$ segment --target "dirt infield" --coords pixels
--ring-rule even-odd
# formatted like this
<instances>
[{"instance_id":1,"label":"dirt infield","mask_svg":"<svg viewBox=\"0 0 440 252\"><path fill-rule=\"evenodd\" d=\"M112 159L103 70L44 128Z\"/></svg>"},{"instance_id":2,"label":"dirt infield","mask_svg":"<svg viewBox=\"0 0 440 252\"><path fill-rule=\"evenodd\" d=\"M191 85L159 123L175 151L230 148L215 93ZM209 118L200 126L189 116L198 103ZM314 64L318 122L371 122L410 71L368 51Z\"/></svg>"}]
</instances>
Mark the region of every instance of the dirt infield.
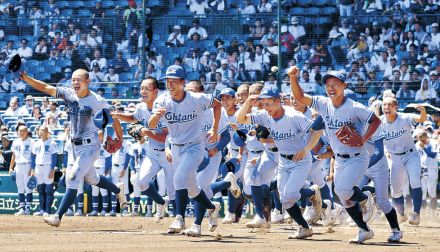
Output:
<instances>
[{"instance_id":1,"label":"dirt infield","mask_svg":"<svg viewBox=\"0 0 440 252\"><path fill-rule=\"evenodd\" d=\"M141 251L211 251L294 251L368 251L439 251L440 243L440 222L438 218L429 221L425 218L417 228L403 224L404 238L400 244L390 244L385 241L389 230L384 220L378 221L371 225L375 233L374 239L367 241L365 245L352 245L347 242L350 238L354 237L357 229L353 227L343 226L336 226L333 233L322 227L314 227L315 234L311 239L299 241L286 239L289 233L294 232L292 224L286 224L272 225L270 230L249 230L244 228L243 224L222 225L213 233L207 231L206 220L202 231L204 235L199 238L191 238L181 235L169 235L164 232L173 219L167 218L157 225L151 218L137 217L116 218L102 217L65 217L59 228L50 227L42 222L41 217L0 215L0 238L2 251L126 251L130 252ZM187 226L191 224L193 220L187 219Z\"/></svg>"}]
</instances>

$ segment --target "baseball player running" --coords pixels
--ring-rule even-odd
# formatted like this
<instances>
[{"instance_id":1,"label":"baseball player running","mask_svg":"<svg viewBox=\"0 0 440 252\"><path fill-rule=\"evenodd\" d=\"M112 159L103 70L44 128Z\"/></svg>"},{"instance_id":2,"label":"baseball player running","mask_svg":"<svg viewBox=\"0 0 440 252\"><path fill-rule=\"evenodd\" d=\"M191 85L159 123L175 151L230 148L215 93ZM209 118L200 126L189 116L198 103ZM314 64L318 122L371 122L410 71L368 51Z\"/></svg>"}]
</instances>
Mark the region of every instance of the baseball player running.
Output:
<instances>
[{"instance_id":1,"label":"baseball player running","mask_svg":"<svg viewBox=\"0 0 440 252\"><path fill-rule=\"evenodd\" d=\"M422 175L421 181L422 185L423 199L426 202L428 195L430 199L430 214L434 215L437 208L437 196L436 192L438 177L438 167L437 158L438 154L435 142L431 140L426 131L421 131L418 135L418 142L416 143L416 147L419 152L420 158L421 156Z\"/></svg>"},{"instance_id":2,"label":"baseball player running","mask_svg":"<svg viewBox=\"0 0 440 252\"><path fill-rule=\"evenodd\" d=\"M14 215L30 215L30 209L33 199L32 194L32 190L27 187L27 183L31 174L32 165L31 160L36 160L32 153L33 146L33 142L29 135L27 127L23 125L18 127L18 133L19 139L14 140L11 148L12 152L12 156L10 165L9 174L15 171L15 180L17 187L18 191L19 207L19 211Z\"/></svg>"},{"instance_id":3,"label":"baseball player running","mask_svg":"<svg viewBox=\"0 0 440 252\"><path fill-rule=\"evenodd\" d=\"M36 141L33 146L33 153L35 156L35 175L37 179L37 189L39 194L40 212L35 215L42 215L46 217L51 213L51 208L54 198L54 188L53 184L56 164L57 162L57 149L56 144L50 137L49 129L44 125L40 127L39 132L40 140Z\"/></svg>"},{"instance_id":4,"label":"baseball player running","mask_svg":"<svg viewBox=\"0 0 440 252\"><path fill-rule=\"evenodd\" d=\"M205 150L204 141L206 135L201 131L204 112L213 107L213 119L212 128L207 134L210 143L217 142L219 125L221 114L221 105L214 97L203 94L188 92L184 90L185 80L185 71L181 66L173 65L167 68L165 79L168 92L159 96L154 103L153 114L150 118L149 123L149 128L157 128L160 118L164 118L164 122L168 129L168 140L171 145L171 149L174 169L174 183L176 199L176 210L177 214L175 219L168 229L169 233L178 233L185 228L184 218L188 196L192 198L203 206L208 209L209 223L209 230L214 231L217 226L217 217L220 207L218 202L212 203L203 190L198 186L196 176L196 170L203 159Z\"/></svg>"},{"instance_id":5,"label":"baseball player running","mask_svg":"<svg viewBox=\"0 0 440 252\"><path fill-rule=\"evenodd\" d=\"M237 122L245 124L261 124L269 129L280 154L278 170L278 187L281 201L285 209L300 226L295 235L289 235L289 238L296 239L304 239L313 235L312 229L308 224L303 217L299 207L296 203L301 197L310 199L318 214L320 212L322 203L318 185L314 185L310 188L302 188L307 178L312 162L310 151L318 141L322 131L313 131L308 141L306 141L307 130L311 124L311 120L291 108L282 106L280 94L276 87L265 87L259 95L251 95L239 110L237 114ZM261 99L262 104L265 111L260 111L247 114L249 108L256 99Z\"/></svg>"},{"instance_id":6,"label":"baseball player running","mask_svg":"<svg viewBox=\"0 0 440 252\"><path fill-rule=\"evenodd\" d=\"M224 110L222 110L222 114L220 118L219 129L220 139L212 143L208 142L208 138L205 139L205 147L208 155L206 167L199 167L197 174L197 183L201 189L205 192L208 198L212 198L217 193L223 191L221 190L229 189L233 195L237 197L240 196L240 189L237 184L234 174L230 172L226 175L223 181L213 182L217 176L218 170L222 159L221 150L227 145L230 140L230 136L227 130L228 125L226 121L227 116ZM206 208L198 202L195 202L194 207L195 218L194 223L190 228L185 230L184 233L189 236L197 237L201 235L201 224L206 212ZM206 109L203 115L202 133L207 134L212 127L213 117L213 109ZM197 93L203 93L203 86L200 81L191 81L184 86L186 91Z\"/></svg>"},{"instance_id":7,"label":"baseball player running","mask_svg":"<svg viewBox=\"0 0 440 252\"><path fill-rule=\"evenodd\" d=\"M344 74L337 71L330 71L325 74L322 79L322 83L325 83L326 92L329 97L312 96L305 94L298 83L297 75L301 72L296 66L292 66L288 71L290 80L292 93L299 102L316 110L323 118L327 135L331 146L335 154L335 170L334 175L335 191L348 213L360 229L359 230L357 237L349 242L358 243L362 243L366 240L373 238L374 234L372 230L368 227L366 223L372 216L373 199L370 192L363 193L357 186L368 167L369 156L366 148L364 144L375 132L380 124L380 120L370 111L364 106L344 96L344 90L346 86ZM340 134L340 129L347 127L353 127L357 133L351 133L350 137L348 133Z\"/></svg>"},{"instance_id":8,"label":"baseball player running","mask_svg":"<svg viewBox=\"0 0 440 252\"><path fill-rule=\"evenodd\" d=\"M164 217L169 201L174 199L174 191L173 178L174 172L173 168L166 159L165 150L165 141L168 134L168 130L162 122L162 120L153 128L148 128L148 122L152 115L153 105L158 95L159 89L159 82L150 76L141 82L140 92L143 102L138 104L133 114L114 113L114 116L121 120L134 123L139 121L138 125L131 125L132 129L128 133L138 140L148 136L148 149L146 156L141 164L137 182L141 192L153 200L157 204L156 221L160 221ZM163 198L157 191L155 186L151 184L152 180L162 168L165 172L166 188L168 194L168 198Z\"/></svg>"},{"instance_id":9,"label":"baseball player running","mask_svg":"<svg viewBox=\"0 0 440 252\"><path fill-rule=\"evenodd\" d=\"M381 116L382 124L382 129L385 135L384 143L385 147L390 154L392 162L390 179L391 183L393 202L400 217L400 222L405 222L407 218L404 212L404 199L402 191L402 182L407 173L408 174L413 204L413 211L408 222L412 225L418 225L420 221L420 213L422 202L421 175L421 165L419 153L417 151L411 133L413 125L417 123L422 123L427 119L427 115L425 109L421 104L415 107L420 113L419 115L406 113L397 112L398 104L397 99L393 96L388 96L383 99L382 108L384 115Z\"/></svg>"},{"instance_id":10,"label":"baseball player running","mask_svg":"<svg viewBox=\"0 0 440 252\"><path fill-rule=\"evenodd\" d=\"M84 178L85 182L89 184L104 188L118 195L119 201L122 209L126 207L126 202L124 192L124 188L122 183L117 186L113 184L103 176L97 176L93 164L99 153L100 147L100 143L98 139L98 129L95 125L93 119L96 114L104 109L109 107L108 103L100 96L89 90L90 79L87 70L79 69L72 74L72 88L62 87L53 87L43 82L30 77L24 72L21 73L21 79L39 91L64 100L69 110L71 140L73 144L73 151L75 159L72 169L67 175L66 184L66 191L57 212L53 215L43 218L46 223L57 228L60 225L62 217L70 206L74 201L77 194L79 181ZM115 119L113 125L116 134L120 139L122 136L122 129L117 119Z\"/></svg>"}]
</instances>

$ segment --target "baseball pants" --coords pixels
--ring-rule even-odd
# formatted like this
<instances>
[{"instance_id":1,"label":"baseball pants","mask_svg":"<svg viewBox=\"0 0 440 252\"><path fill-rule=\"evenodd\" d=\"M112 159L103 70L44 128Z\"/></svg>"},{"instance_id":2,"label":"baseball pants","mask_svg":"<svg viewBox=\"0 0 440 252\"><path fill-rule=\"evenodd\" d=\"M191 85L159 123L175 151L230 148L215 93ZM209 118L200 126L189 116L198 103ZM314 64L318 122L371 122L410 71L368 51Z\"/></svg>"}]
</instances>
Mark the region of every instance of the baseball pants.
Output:
<instances>
[{"instance_id":1,"label":"baseball pants","mask_svg":"<svg viewBox=\"0 0 440 252\"><path fill-rule=\"evenodd\" d=\"M32 190L27 187L27 183L29 179L29 173L31 169L31 165L30 163L20 164L16 163L15 167L16 177L16 183L18 191L19 194L30 193L32 193Z\"/></svg>"},{"instance_id":2,"label":"baseball pants","mask_svg":"<svg viewBox=\"0 0 440 252\"><path fill-rule=\"evenodd\" d=\"M391 185L393 198L400 198L403 194L403 182L407 173L408 174L409 182L412 189L419 188L421 187L421 167L420 158L418 152L414 151L407 154L400 156L391 154L392 161L391 170Z\"/></svg>"}]
</instances>

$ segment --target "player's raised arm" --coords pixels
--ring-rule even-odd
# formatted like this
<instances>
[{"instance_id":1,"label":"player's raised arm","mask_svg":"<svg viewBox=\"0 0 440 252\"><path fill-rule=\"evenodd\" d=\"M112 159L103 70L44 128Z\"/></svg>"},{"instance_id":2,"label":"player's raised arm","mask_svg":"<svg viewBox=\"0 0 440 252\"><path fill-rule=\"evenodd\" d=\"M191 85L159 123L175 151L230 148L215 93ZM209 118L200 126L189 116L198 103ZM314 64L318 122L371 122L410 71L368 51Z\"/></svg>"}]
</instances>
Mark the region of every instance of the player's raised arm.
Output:
<instances>
[{"instance_id":1,"label":"player's raised arm","mask_svg":"<svg viewBox=\"0 0 440 252\"><path fill-rule=\"evenodd\" d=\"M29 76L28 76L26 72L22 72L24 73L21 73L21 79L30 85L34 88L39 91L50 95L54 97L56 97L56 88L53 86L49 85L43 81L37 80Z\"/></svg>"},{"instance_id":2,"label":"player's raised arm","mask_svg":"<svg viewBox=\"0 0 440 252\"><path fill-rule=\"evenodd\" d=\"M414 119L414 121L418 123L422 123L426 121L427 119L427 115L426 110L424 106L420 104L419 104L415 106L415 109L419 111L420 113L420 115L417 115Z\"/></svg>"},{"instance_id":3,"label":"player's raised arm","mask_svg":"<svg viewBox=\"0 0 440 252\"><path fill-rule=\"evenodd\" d=\"M291 90L295 98L296 99L303 104L310 107L312 103L312 98L310 95L304 94L304 93L300 86L298 82L298 76L300 72L299 68L295 66L293 66L289 68L288 73L290 81Z\"/></svg>"},{"instance_id":4,"label":"player's raised arm","mask_svg":"<svg viewBox=\"0 0 440 252\"><path fill-rule=\"evenodd\" d=\"M252 124L251 119L249 115L247 113L252 105L252 101L256 100L258 97L258 95L252 95L248 97L248 98L244 103L242 107L238 110L236 117L237 123L244 124Z\"/></svg>"}]
</instances>

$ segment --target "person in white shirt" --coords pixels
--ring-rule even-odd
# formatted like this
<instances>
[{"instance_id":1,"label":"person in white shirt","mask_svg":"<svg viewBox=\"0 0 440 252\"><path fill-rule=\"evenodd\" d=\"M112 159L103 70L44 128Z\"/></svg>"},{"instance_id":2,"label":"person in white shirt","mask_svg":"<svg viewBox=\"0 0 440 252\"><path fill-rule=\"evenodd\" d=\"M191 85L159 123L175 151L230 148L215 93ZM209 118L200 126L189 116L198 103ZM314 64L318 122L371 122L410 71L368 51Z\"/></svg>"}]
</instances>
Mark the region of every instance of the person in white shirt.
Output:
<instances>
[{"instance_id":1,"label":"person in white shirt","mask_svg":"<svg viewBox=\"0 0 440 252\"><path fill-rule=\"evenodd\" d=\"M102 37L97 34L97 30L92 28L90 32L91 33L87 35L87 42L91 47L95 48L102 45Z\"/></svg>"},{"instance_id":2,"label":"person in white shirt","mask_svg":"<svg viewBox=\"0 0 440 252\"><path fill-rule=\"evenodd\" d=\"M343 34L344 37L347 38L347 35L350 29L348 25L348 20L347 18L343 18L341 22L341 27L339 27L338 31Z\"/></svg>"},{"instance_id":3,"label":"person in white shirt","mask_svg":"<svg viewBox=\"0 0 440 252\"><path fill-rule=\"evenodd\" d=\"M379 71L385 71L386 69L390 64L390 60L388 56L388 52L386 51L382 51L381 56L381 58L376 61L375 64L379 69Z\"/></svg>"},{"instance_id":4,"label":"person in white shirt","mask_svg":"<svg viewBox=\"0 0 440 252\"><path fill-rule=\"evenodd\" d=\"M256 9L254 5L251 4L249 0L244 0L244 8L240 7L238 11L242 14L245 15L249 15L254 14L256 13Z\"/></svg>"},{"instance_id":5,"label":"person in white shirt","mask_svg":"<svg viewBox=\"0 0 440 252\"><path fill-rule=\"evenodd\" d=\"M439 24L437 23L433 23L431 26L431 35L430 50L434 51L440 49L440 41Z\"/></svg>"},{"instance_id":6,"label":"person in white shirt","mask_svg":"<svg viewBox=\"0 0 440 252\"><path fill-rule=\"evenodd\" d=\"M190 11L196 15L202 15L206 14L206 10L208 10L210 9L206 0L188 0L188 2L191 2L189 7Z\"/></svg>"},{"instance_id":7,"label":"person in white shirt","mask_svg":"<svg viewBox=\"0 0 440 252\"><path fill-rule=\"evenodd\" d=\"M289 26L288 29L289 33L296 39L294 40L299 40L297 39L303 36L306 35L305 30L303 26L299 25L299 21L298 17L295 16L291 18L291 22L292 26Z\"/></svg>"},{"instance_id":8,"label":"person in white shirt","mask_svg":"<svg viewBox=\"0 0 440 252\"><path fill-rule=\"evenodd\" d=\"M215 0L213 1L209 4L211 9L214 11L212 12L223 12L225 11L226 1L224 0Z\"/></svg>"},{"instance_id":9,"label":"person in white shirt","mask_svg":"<svg viewBox=\"0 0 440 252\"><path fill-rule=\"evenodd\" d=\"M261 67L262 63L259 57L258 59L257 59L254 52L250 52L248 57L245 60L245 67L248 72L250 75L252 81L255 81L260 78L259 77L261 72Z\"/></svg>"},{"instance_id":10,"label":"person in white shirt","mask_svg":"<svg viewBox=\"0 0 440 252\"><path fill-rule=\"evenodd\" d=\"M92 68L95 64L96 62L99 65L100 71L104 71L107 67L107 62L106 58L103 58L102 59L100 50L95 50L94 54L94 58L96 58L91 62L91 66L90 70L92 70Z\"/></svg>"},{"instance_id":11,"label":"person in white shirt","mask_svg":"<svg viewBox=\"0 0 440 252\"><path fill-rule=\"evenodd\" d=\"M257 7L259 13L268 13L272 12L272 6L270 2L267 1L269 0L260 0L260 4Z\"/></svg>"},{"instance_id":12,"label":"person in white shirt","mask_svg":"<svg viewBox=\"0 0 440 252\"><path fill-rule=\"evenodd\" d=\"M115 67L114 65L110 65L108 68L109 73L105 74L104 79L105 82L117 83L121 80L119 80L119 76L116 72L115 74Z\"/></svg>"},{"instance_id":13,"label":"person in white shirt","mask_svg":"<svg viewBox=\"0 0 440 252\"><path fill-rule=\"evenodd\" d=\"M399 67L397 65L397 60L395 58L391 58L389 62L390 62L390 64L386 66L386 68L383 76L384 80L385 78L389 79L393 74L393 73L395 70L399 70Z\"/></svg>"},{"instance_id":14,"label":"person in white shirt","mask_svg":"<svg viewBox=\"0 0 440 252\"><path fill-rule=\"evenodd\" d=\"M10 83L6 81L6 80L3 74L0 74L0 93L10 93Z\"/></svg>"},{"instance_id":15,"label":"person in white shirt","mask_svg":"<svg viewBox=\"0 0 440 252\"><path fill-rule=\"evenodd\" d=\"M430 78L426 77L422 80L420 87L420 89L416 92L415 99L416 102L421 102L432 101L438 99L438 97L436 91L429 83L429 79Z\"/></svg>"},{"instance_id":16,"label":"person in white shirt","mask_svg":"<svg viewBox=\"0 0 440 252\"><path fill-rule=\"evenodd\" d=\"M31 48L27 46L28 42L27 39L22 39L21 42L21 47L17 49L17 53L19 54L21 58L28 59L29 59L33 56L33 52L32 48Z\"/></svg>"},{"instance_id":17,"label":"person in white shirt","mask_svg":"<svg viewBox=\"0 0 440 252\"><path fill-rule=\"evenodd\" d=\"M156 79L156 80L160 80L161 76L161 72L155 68L154 64L148 63L146 69L145 78L150 77L152 77Z\"/></svg>"},{"instance_id":18,"label":"person in white shirt","mask_svg":"<svg viewBox=\"0 0 440 252\"><path fill-rule=\"evenodd\" d=\"M24 92L26 85L21 79L17 78L14 78L10 81L11 85L11 93Z\"/></svg>"},{"instance_id":19,"label":"person in white shirt","mask_svg":"<svg viewBox=\"0 0 440 252\"><path fill-rule=\"evenodd\" d=\"M14 48L14 41L12 40L8 40L7 43L1 51L1 52L6 54L6 56L13 55L17 54L17 50L15 49Z\"/></svg>"},{"instance_id":20,"label":"person in white shirt","mask_svg":"<svg viewBox=\"0 0 440 252\"><path fill-rule=\"evenodd\" d=\"M305 71L303 71L302 74L299 84L301 88L305 92L309 94L315 94L316 90L316 82L315 84L314 80L310 80L309 72Z\"/></svg>"},{"instance_id":21,"label":"person in white shirt","mask_svg":"<svg viewBox=\"0 0 440 252\"><path fill-rule=\"evenodd\" d=\"M228 63L229 62L225 59L222 59L221 61L221 65L220 69L218 69L215 71L221 73L222 77L222 81L225 82L229 82L229 78L234 78L233 73L230 69Z\"/></svg>"},{"instance_id":22,"label":"person in white shirt","mask_svg":"<svg viewBox=\"0 0 440 252\"><path fill-rule=\"evenodd\" d=\"M170 34L166 44L170 46L183 46L185 41L183 36L181 33L181 26L179 25L175 25L173 28L173 32Z\"/></svg>"},{"instance_id":23,"label":"person in white shirt","mask_svg":"<svg viewBox=\"0 0 440 252\"><path fill-rule=\"evenodd\" d=\"M192 23L193 27L189 30L187 37L190 38L191 38L194 33L198 33L200 35L200 39L203 40L207 39L208 37L208 33L207 35L206 29L200 26L200 20L198 19L194 19Z\"/></svg>"},{"instance_id":24,"label":"person in white shirt","mask_svg":"<svg viewBox=\"0 0 440 252\"><path fill-rule=\"evenodd\" d=\"M89 72L89 77L91 84L89 84L93 87L95 87L99 86L98 84L104 80L104 74L100 71L100 67L98 63L96 61L92 66L92 70L93 71Z\"/></svg>"},{"instance_id":25,"label":"person in white shirt","mask_svg":"<svg viewBox=\"0 0 440 252\"><path fill-rule=\"evenodd\" d=\"M18 116L19 109L18 105L19 105L18 97L14 96L15 97L12 97L9 103L9 107L7 109L4 114L6 116Z\"/></svg>"},{"instance_id":26,"label":"person in white shirt","mask_svg":"<svg viewBox=\"0 0 440 252\"><path fill-rule=\"evenodd\" d=\"M31 114L33 107L34 102L33 99L32 95L27 95L25 99L25 104L19 108L19 112L17 113L21 116L26 115L31 115Z\"/></svg>"}]
</instances>

